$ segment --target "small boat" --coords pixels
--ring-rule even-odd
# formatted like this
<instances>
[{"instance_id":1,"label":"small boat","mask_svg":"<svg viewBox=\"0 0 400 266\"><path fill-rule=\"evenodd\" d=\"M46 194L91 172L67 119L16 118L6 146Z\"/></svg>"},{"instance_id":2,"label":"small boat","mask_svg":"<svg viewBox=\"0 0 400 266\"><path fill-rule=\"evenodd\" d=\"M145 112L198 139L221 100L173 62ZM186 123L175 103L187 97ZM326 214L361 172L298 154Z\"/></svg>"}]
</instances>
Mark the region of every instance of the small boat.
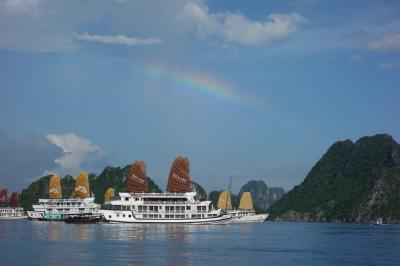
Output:
<instances>
[{"instance_id":1,"label":"small boat","mask_svg":"<svg viewBox=\"0 0 400 266\"><path fill-rule=\"evenodd\" d=\"M156 224L160 223L167 224L225 224L230 222L233 217L229 214L225 214L218 210L210 209L211 201L201 201L196 198L196 192L192 191L189 173L189 161L187 158L178 156L173 162L168 179L167 192L161 193L148 193L148 188L146 170L145 165L143 161L135 161L132 165L128 173L128 179L127 192L119 193L119 197L112 199L106 209L102 209L101 212L105 220L110 223L135 223Z\"/></svg>"},{"instance_id":2,"label":"small boat","mask_svg":"<svg viewBox=\"0 0 400 266\"><path fill-rule=\"evenodd\" d=\"M0 204L5 206L0 207L0 220L9 220L22 219L26 219L27 217L23 209L24 208L19 207L18 194L17 192L13 192L11 195L10 202L8 202L8 196L7 189L1 188L0 189Z\"/></svg>"},{"instance_id":3,"label":"small boat","mask_svg":"<svg viewBox=\"0 0 400 266\"><path fill-rule=\"evenodd\" d=\"M95 219L100 219L100 205L94 202L94 197L90 197L90 192L88 178L87 174L85 172L81 172L76 179L75 192L75 198L65 199L62 198L62 193L59 176L52 176L49 185L49 199L39 199L38 204L33 205L33 211L28 211L28 217L30 220L53 221L63 221L71 216L73 217L82 216L89 216Z\"/></svg>"},{"instance_id":4,"label":"small boat","mask_svg":"<svg viewBox=\"0 0 400 266\"><path fill-rule=\"evenodd\" d=\"M265 221L268 217L269 213L263 214L257 214L254 208L252 198L250 192L243 192L240 201L238 210L232 209L231 196L229 189L221 192L218 202L217 207L220 209L224 210L227 214L231 214L233 218L231 223L261 223Z\"/></svg>"}]
</instances>

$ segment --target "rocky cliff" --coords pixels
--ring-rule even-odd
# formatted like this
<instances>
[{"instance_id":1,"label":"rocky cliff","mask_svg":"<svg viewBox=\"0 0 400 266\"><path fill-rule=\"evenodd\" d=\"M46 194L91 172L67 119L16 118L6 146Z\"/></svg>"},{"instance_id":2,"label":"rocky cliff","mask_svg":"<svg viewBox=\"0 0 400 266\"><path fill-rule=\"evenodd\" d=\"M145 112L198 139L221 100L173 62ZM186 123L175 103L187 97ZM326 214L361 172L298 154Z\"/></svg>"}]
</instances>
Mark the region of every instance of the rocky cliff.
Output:
<instances>
[{"instance_id":1,"label":"rocky cliff","mask_svg":"<svg viewBox=\"0 0 400 266\"><path fill-rule=\"evenodd\" d=\"M381 217L387 222L400 222L400 146L391 136L384 134L369 137L363 137L354 143L350 140L340 141L333 144L311 170L302 183L286 194L279 201L269 208L271 218L276 220L327 221L356 222L372 222Z\"/></svg>"},{"instance_id":2,"label":"rocky cliff","mask_svg":"<svg viewBox=\"0 0 400 266\"><path fill-rule=\"evenodd\" d=\"M256 211L261 212L265 212L266 209L278 200L283 196L285 192L283 188L279 187L273 187L269 188L265 182L261 180L257 181L255 180L251 180L241 187L240 192L236 195L232 195L232 204L234 208L238 208L241 196L243 192L250 192L252 196L253 203ZM221 191L213 191L209 193L209 198L213 203L215 207L216 205Z\"/></svg>"}]
</instances>

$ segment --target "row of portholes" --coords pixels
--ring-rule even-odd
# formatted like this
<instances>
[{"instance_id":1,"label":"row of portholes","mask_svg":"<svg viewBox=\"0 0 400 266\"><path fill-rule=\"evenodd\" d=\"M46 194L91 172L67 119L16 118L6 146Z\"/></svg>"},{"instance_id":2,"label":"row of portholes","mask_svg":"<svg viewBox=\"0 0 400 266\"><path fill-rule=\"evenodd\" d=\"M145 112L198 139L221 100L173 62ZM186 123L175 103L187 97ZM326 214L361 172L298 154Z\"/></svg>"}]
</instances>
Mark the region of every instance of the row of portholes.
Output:
<instances>
[{"instance_id":1,"label":"row of portholes","mask_svg":"<svg viewBox=\"0 0 400 266\"><path fill-rule=\"evenodd\" d=\"M124 218L127 216L124 214L121 216ZM116 217L119 217L121 215L117 214L116 213ZM129 214L128 217L130 218L133 216ZM109 214L109 218L112 218L111 214L110 216Z\"/></svg>"}]
</instances>

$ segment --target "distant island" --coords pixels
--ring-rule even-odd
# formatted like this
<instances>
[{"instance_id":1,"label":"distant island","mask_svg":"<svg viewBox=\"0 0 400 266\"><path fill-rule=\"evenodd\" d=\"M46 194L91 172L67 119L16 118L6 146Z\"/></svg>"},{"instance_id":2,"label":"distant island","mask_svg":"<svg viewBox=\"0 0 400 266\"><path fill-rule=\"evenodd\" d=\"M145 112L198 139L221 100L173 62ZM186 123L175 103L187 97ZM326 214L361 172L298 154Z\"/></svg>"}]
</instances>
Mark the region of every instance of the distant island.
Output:
<instances>
[{"instance_id":1,"label":"distant island","mask_svg":"<svg viewBox=\"0 0 400 266\"><path fill-rule=\"evenodd\" d=\"M302 183L291 190L272 206L268 209L271 219L281 221L320 221L365 223L374 222L378 219L382 218L384 222L391 223L400 222L400 145L389 135L381 134L369 137L363 137L354 143L350 140L340 141L333 144L311 170Z\"/></svg>"},{"instance_id":2,"label":"distant island","mask_svg":"<svg viewBox=\"0 0 400 266\"><path fill-rule=\"evenodd\" d=\"M89 175L89 180L91 191L95 196L95 203L103 204L105 191L112 186L117 192L122 192L126 191L127 180L128 172L130 165L123 167L113 167L109 166L105 167L101 174L97 176L93 173ZM273 187L269 188L265 182L260 180L258 181L252 180L245 184L241 189L238 195L232 195L233 207L238 208L239 204L239 200L242 193L247 191L251 192L255 209L259 212L266 212L266 209L273 204L283 196L285 192L283 188L279 188ZM25 189L22 190L19 200L22 207L26 210L30 210L33 204L37 203L39 198L48 198L48 184L52 175L44 176L33 182ZM204 200L208 199L212 201L213 205L217 206L218 198L220 191L213 191L208 195L204 188L199 184L192 180L192 186L197 193L197 198ZM62 194L68 198L73 196L75 180L72 176L67 175L61 179ZM162 192L162 190L152 179L148 177L148 192Z\"/></svg>"},{"instance_id":3,"label":"distant island","mask_svg":"<svg viewBox=\"0 0 400 266\"><path fill-rule=\"evenodd\" d=\"M373 136L361 138L354 143L350 140L339 141L333 144L317 163L312 168L302 183L285 194L284 189L279 187L269 187L262 181L252 180L242 186L238 195L232 195L232 203L234 208L238 207L239 199L243 192L249 191L252 195L254 206L257 212L269 212L271 220L280 221L313 221L370 223L380 219L389 223L400 223L400 146L390 135L382 134ZM98 177L94 174L89 175L90 186L97 203L103 203L104 192L110 187L114 188L117 192L125 191L126 187L129 165L122 168L107 166ZM48 184L51 176L43 176L21 192L20 199L21 206L25 209L31 209L33 203L37 202L39 198L47 198L48 192ZM200 184L192 181L192 187L196 190L198 199L209 199L216 207L220 191L212 191L208 194ZM62 193L68 197L73 196L74 186L74 180L72 176L66 176L61 179ZM148 187L150 192L162 192L161 188L149 177Z\"/></svg>"}]
</instances>

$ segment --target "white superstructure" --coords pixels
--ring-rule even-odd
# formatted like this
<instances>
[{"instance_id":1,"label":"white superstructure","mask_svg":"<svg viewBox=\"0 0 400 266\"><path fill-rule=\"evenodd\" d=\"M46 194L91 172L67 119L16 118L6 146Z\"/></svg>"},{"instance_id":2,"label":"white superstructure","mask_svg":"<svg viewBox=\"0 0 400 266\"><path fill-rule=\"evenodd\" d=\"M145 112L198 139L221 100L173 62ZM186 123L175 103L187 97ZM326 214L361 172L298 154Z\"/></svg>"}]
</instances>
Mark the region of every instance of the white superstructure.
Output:
<instances>
[{"instance_id":1,"label":"white superstructure","mask_svg":"<svg viewBox=\"0 0 400 266\"><path fill-rule=\"evenodd\" d=\"M100 217L100 205L94 202L94 197L80 199L82 198L60 199L39 199L39 203L33 206L34 211L28 211L28 219L47 220L64 220L67 218L77 216L81 216Z\"/></svg>"},{"instance_id":2,"label":"white superstructure","mask_svg":"<svg viewBox=\"0 0 400 266\"><path fill-rule=\"evenodd\" d=\"M0 220L11 219L26 219L27 217L24 212L23 208L19 207L0 207Z\"/></svg>"},{"instance_id":3,"label":"white superstructure","mask_svg":"<svg viewBox=\"0 0 400 266\"><path fill-rule=\"evenodd\" d=\"M230 222L233 217L229 214L224 214L219 210L210 210L211 201L200 201L196 199L196 192L175 193L168 192L164 193L119 193L118 199L110 201L109 209L105 210L100 210L105 220L111 223L172 223L195 224L224 224Z\"/></svg>"}]
</instances>

